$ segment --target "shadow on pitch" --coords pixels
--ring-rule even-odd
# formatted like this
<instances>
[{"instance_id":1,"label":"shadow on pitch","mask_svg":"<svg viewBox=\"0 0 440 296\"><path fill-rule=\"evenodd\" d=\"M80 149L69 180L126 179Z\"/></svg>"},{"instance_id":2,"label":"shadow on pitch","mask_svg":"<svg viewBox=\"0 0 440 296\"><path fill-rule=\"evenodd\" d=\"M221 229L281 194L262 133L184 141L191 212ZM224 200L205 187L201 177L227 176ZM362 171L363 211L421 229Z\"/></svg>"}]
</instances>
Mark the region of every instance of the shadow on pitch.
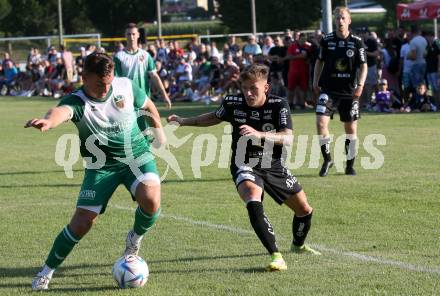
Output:
<instances>
[{"instance_id":1,"label":"shadow on pitch","mask_svg":"<svg viewBox=\"0 0 440 296\"><path fill-rule=\"evenodd\" d=\"M56 277L68 277L77 275L78 276L82 276L86 273L82 272L80 274L72 274L71 271L78 270L89 270L94 272L90 274L96 274L96 268L106 268L111 271L112 264L101 264L97 263L95 264L85 264L73 265L61 266L58 270L57 268ZM10 268L0 267L0 278L26 277L33 278L35 274L41 270L41 266L36 267L24 267L16 268L12 267Z\"/></svg>"},{"instance_id":2,"label":"shadow on pitch","mask_svg":"<svg viewBox=\"0 0 440 296\"><path fill-rule=\"evenodd\" d=\"M8 189L13 188L21 188L25 187L28 188L52 188L71 187L79 187L83 184L79 184L75 183L76 184L31 184L25 185L21 184L13 185L0 185L0 188Z\"/></svg>"},{"instance_id":3,"label":"shadow on pitch","mask_svg":"<svg viewBox=\"0 0 440 296\"><path fill-rule=\"evenodd\" d=\"M24 171L6 172L0 172L0 176L19 175L36 175L40 174L57 173L64 173L64 170L48 170L46 171ZM74 169L71 171L76 172L81 172L85 170L83 169Z\"/></svg>"}]
</instances>

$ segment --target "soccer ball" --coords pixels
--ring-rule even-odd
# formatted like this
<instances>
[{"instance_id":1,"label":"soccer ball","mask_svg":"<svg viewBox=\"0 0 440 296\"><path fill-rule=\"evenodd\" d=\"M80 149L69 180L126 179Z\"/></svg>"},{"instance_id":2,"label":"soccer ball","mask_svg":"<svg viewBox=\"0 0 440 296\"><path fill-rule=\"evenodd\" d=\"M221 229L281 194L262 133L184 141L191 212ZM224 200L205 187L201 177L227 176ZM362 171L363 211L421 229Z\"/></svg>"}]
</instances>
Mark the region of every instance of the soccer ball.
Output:
<instances>
[{"instance_id":1,"label":"soccer ball","mask_svg":"<svg viewBox=\"0 0 440 296\"><path fill-rule=\"evenodd\" d=\"M148 265L145 260L138 256L134 255L128 255L120 258L116 261L113 267L112 272L114 278L120 288L138 288L144 286L148 279L149 273Z\"/></svg>"}]
</instances>

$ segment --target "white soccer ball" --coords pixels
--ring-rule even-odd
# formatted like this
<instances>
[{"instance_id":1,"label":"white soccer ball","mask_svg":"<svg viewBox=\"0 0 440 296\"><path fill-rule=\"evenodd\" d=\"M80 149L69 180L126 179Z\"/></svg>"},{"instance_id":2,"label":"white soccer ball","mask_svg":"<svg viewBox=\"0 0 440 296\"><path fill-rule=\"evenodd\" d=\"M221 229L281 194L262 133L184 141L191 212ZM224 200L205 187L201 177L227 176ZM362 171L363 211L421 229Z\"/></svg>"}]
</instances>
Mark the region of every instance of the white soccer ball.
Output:
<instances>
[{"instance_id":1,"label":"white soccer ball","mask_svg":"<svg viewBox=\"0 0 440 296\"><path fill-rule=\"evenodd\" d=\"M149 273L148 265L145 260L138 256L134 255L128 255L120 258L116 261L113 267L112 272L114 278L120 288L138 288L144 286L148 279Z\"/></svg>"}]
</instances>

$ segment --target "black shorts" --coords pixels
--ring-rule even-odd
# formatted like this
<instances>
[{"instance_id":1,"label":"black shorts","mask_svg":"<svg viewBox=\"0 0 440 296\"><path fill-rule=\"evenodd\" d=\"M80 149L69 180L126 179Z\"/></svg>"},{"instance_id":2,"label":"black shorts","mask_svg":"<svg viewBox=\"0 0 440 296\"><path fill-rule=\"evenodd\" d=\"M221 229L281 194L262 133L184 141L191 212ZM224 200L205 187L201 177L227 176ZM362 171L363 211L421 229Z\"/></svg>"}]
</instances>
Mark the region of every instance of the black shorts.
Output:
<instances>
[{"instance_id":1,"label":"black shorts","mask_svg":"<svg viewBox=\"0 0 440 296\"><path fill-rule=\"evenodd\" d=\"M359 101L353 99L336 97L325 93L321 93L318 99L316 110L316 114L319 115L330 116L332 120L334 113L338 110L341 122L350 122L358 120L360 118L359 105Z\"/></svg>"},{"instance_id":2,"label":"black shorts","mask_svg":"<svg viewBox=\"0 0 440 296\"><path fill-rule=\"evenodd\" d=\"M302 188L296 177L291 173L289 169L283 166L280 159L273 159L270 168L251 167L245 166L238 167L234 165L231 166L231 174L236 187L245 180L250 181L263 189L263 193L262 200L264 195L264 190L280 205L288 198L302 190Z\"/></svg>"}]
</instances>

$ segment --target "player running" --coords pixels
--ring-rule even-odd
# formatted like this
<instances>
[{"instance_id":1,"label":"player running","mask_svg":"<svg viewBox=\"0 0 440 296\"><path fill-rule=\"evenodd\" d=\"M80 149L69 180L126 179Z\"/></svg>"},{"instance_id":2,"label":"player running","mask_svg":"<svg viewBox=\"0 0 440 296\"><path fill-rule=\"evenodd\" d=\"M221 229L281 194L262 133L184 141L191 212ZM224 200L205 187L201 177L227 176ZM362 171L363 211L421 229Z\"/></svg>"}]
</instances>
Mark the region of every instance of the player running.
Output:
<instances>
[{"instance_id":1,"label":"player running","mask_svg":"<svg viewBox=\"0 0 440 296\"><path fill-rule=\"evenodd\" d=\"M320 255L320 253L303 244L310 229L313 209L308 203L306 196L296 177L283 165L283 145L293 143L292 126L289 106L286 100L282 98L268 95L269 86L267 82L269 70L265 65L253 64L244 70L240 76L243 94L226 96L221 105L216 111L189 118L184 118L174 115L168 117L169 123L173 121L183 126L210 126L218 124L224 121L230 122L233 128L232 141L231 174L240 197L246 204L251 224L258 237L273 259L267 267L268 271L277 271L286 270L287 266L277 246L273 228L265 214L262 203L264 190L279 204L285 204L294 211L292 227L293 239L291 250L297 253L308 253Z\"/></svg>"},{"instance_id":2,"label":"player running","mask_svg":"<svg viewBox=\"0 0 440 296\"><path fill-rule=\"evenodd\" d=\"M70 222L57 236L42 269L32 281L32 289L37 290L46 290L55 270L65 259L76 245L89 231L99 215L104 213L109 200L119 184L124 184L138 204L135 214L134 226L127 236L125 254L137 254L144 234L153 226L160 213L160 180L155 161L150 151L149 142L142 135L136 121L138 109L150 112L152 124L156 129L159 142L164 143L165 139L158 111L153 103L144 92L127 78L114 78L114 63L110 57L101 53L92 53L86 58L83 75L84 87L63 98L57 106L49 110L45 117L41 119L35 118L28 121L24 127L34 127L44 132L54 128L70 119L77 127L81 144L81 154L87 164L83 181L78 197L76 209Z\"/></svg>"},{"instance_id":3,"label":"player running","mask_svg":"<svg viewBox=\"0 0 440 296\"><path fill-rule=\"evenodd\" d=\"M329 170L333 165L330 153L330 138L328 126L337 108L340 116L340 120L344 123L345 132L347 136L345 143L345 149L347 156L347 162L345 172L348 175L357 175L353 167L356 155L357 137L357 121L360 117L359 110L359 97L361 96L367 73L366 55L364 46L361 38L352 34L349 30L349 26L351 22L351 17L348 8L344 7L337 7L334 12L335 22L337 30L326 35L321 40L319 57L315 64L314 72L313 87L315 94L319 96L316 109L317 121L317 130L320 137L320 142L321 150L324 160L319 176L323 177L327 175Z\"/></svg>"}]
</instances>

